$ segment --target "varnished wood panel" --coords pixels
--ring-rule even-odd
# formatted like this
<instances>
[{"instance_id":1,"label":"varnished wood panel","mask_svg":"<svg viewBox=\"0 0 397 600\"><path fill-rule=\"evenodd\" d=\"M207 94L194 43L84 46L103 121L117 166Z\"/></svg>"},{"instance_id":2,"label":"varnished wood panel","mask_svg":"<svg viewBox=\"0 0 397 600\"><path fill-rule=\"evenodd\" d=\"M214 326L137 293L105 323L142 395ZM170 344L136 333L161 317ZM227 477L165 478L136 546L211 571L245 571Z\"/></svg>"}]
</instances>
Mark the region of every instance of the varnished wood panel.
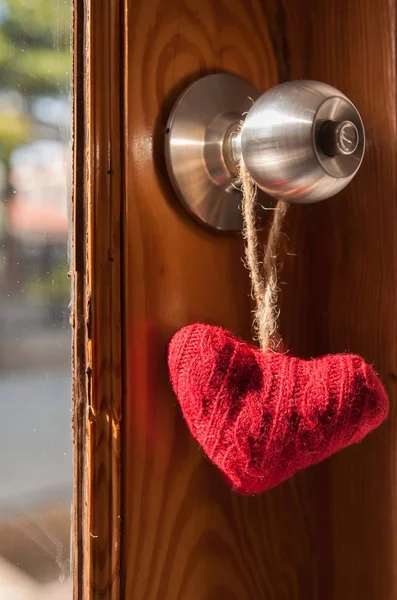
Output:
<instances>
[{"instance_id":1,"label":"varnished wood panel","mask_svg":"<svg viewBox=\"0 0 397 600\"><path fill-rule=\"evenodd\" d=\"M281 0L110 0L100 3L76 1L75 126L75 203L74 424L76 451L75 538L75 597L138 600L304 600L389 600L397 596L394 455L396 378L396 124L395 5L389 0ZM302 77L320 79L341 88L358 106L366 125L368 141L365 162L355 181L338 197L318 205L292 208L288 216L282 303L282 330L287 347L302 357L347 349L363 354L380 372L392 399L392 413L387 423L357 447L345 451L260 497L240 497L230 492L190 436L169 385L166 366L166 345L176 328L196 320L220 324L249 340L251 329L249 282L241 262L243 251L240 237L214 235L192 222L177 202L166 178L162 146L165 121L176 97L189 81L218 70L241 74L263 90L282 80ZM120 466L120 421L123 445Z\"/></svg>"},{"instance_id":2,"label":"varnished wood panel","mask_svg":"<svg viewBox=\"0 0 397 600\"><path fill-rule=\"evenodd\" d=\"M122 397L121 374L122 333L121 326L121 227L122 181L121 161L122 147L121 117L122 97L122 3L118 0L107 0L102 3L89 0L75 3L74 130L74 316L74 399L73 416L75 455L74 536L74 597L79 600L120 600L120 525L121 521L120 440L120 426Z\"/></svg>"},{"instance_id":3,"label":"varnished wood panel","mask_svg":"<svg viewBox=\"0 0 397 600\"><path fill-rule=\"evenodd\" d=\"M397 431L396 395L397 293L397 165L395 27L396 23L396 3L388 0L335 0L331 2L286 0L282 3L285 11L284 35L292 78L320 79L341 89L358 107L363 117L367 138L366 154L361 170L353 182L338 196L320 204L291 210L288 234L292 241L290 248L297 256L289 259L285 279L289 283L284 289L285 307L283 329L293 349L308 356L347 350L359 353L374 364L388 389L391 402L391 413L387 422L359 445L342 452L329 460L330 509L328 515L331 524L332 538L323 542L332 545L333 597L338 600L390 600L397 597L396 564L396 497L395 442ZM291 310L292 304L300 318L296 320Z\"/></svg>"},{"instance_id":4,"label":"varnished wood panel","mask_svg":"<svg viewBox=\"0 0 397 600\"><path fill-rule=\"evenodd\" d=\"M125 388L123 430L122 598L138 600L179 600L332 599L332 588L327 471L323 465L300 475L284 485L259 497L239 497L231 492L191 438L169 384L166 365L166 346L173 333L180 327L197 320L219 324L248 339L251 332L251 310L248 277L242 265L243 246L240 237L216 235L196 225L182 210L169 186L164 167L163 142L166 119L179 92L199 75L226 70L246 77L263 91L288 75L283 32L280 28L285 16L277 2L250 0L127 0L125 15L126 38L125 57L125 147L126 203L124 221Z\"/></svg>"},{"instance_id":5,"label":"varnished wood panel","mask_svg":"<svg viewBox=\"0 0 397 600\"><path fill-rule=\"evenodd\" d=\"M71 324L73 333L72 356L73 382L73 412L72 416L74 459L74 479L72 533L73 591L75 600L82 598L86 569L85 562L85 507L86 503L85 490L85 463L87 434L86 407L86 361L85 350L86 346L85 323L86 250L85 245L87 226L87 205L84 194L86 174L84 166L86 146L84 141L85 133L85 97L84 66L85 62L84 49L84 32L85 28L84 13L80 6L75 6L74 14L73 61L73 140L73 255L73 277L72 281L73 297L71 316Z\"/></svg>"},{"instance_id":6,"label":"varnished wood panel","mask_svg":"<svg viewBox=\"0 0 397 600\"><path fill-rule=\"evenodd\" d=\"M88 174L90 217L88 232L88 265L89 271L87 329L88 345L88 402L89 440L87 468L89 472L88 507L88 542L89 564L88 598L107 598L114 600L119 599L120 507L120 442L121 394L121 231L120 227L121 211L121 97L122 83L121 79L122 57L120 39L122 10L120 0L111 0L100 6L98 2L91 2L87 22L87 40L90 49L88 55L88 93L90 126L88 144L89 151Z\"/></svg>"}]
</instances>

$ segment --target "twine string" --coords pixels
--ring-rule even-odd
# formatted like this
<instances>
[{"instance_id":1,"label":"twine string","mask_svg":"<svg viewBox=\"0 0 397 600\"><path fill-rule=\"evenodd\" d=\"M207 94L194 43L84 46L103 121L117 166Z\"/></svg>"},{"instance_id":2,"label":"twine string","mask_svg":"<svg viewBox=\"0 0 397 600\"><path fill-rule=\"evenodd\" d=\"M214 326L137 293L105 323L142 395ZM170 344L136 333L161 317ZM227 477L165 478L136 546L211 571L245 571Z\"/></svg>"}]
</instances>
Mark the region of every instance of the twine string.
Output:
<instances>
[{"instance_id":1,"label":"twine string","mask_svg":"<svg viewBox=\"0 0 397 600\"><path fill-rule=\"evenodd\" d=\"M276 350L281 341L278 332L279 309L278 304L278 251L283 221L289 206L287 202L278 199L271 225L266 246L263 253L261 250L258 235L256 206L257 188L242 158L239 167L239 173L242 186L243 198L242 204L243 222L243 233L245 240L245 262L250 274L253 298L256 304L254 315L254 331L262 350Z\"/></svg>"}]
</instances>

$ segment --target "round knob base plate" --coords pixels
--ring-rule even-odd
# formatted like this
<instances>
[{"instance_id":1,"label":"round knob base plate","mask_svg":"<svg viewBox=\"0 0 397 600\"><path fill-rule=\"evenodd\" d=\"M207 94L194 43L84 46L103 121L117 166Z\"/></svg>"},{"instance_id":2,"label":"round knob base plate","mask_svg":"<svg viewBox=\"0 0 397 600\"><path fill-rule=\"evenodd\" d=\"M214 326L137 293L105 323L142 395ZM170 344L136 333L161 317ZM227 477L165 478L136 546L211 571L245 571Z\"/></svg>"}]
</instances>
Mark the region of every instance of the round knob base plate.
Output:
<instances>
[{"instance_id":1,"label":"round knob base plate","mask_svg":"<svg viewBox=\"0 0 397 600\"><path fill-rule=\"evenodd\" d=\"M241 192L235 184L234 177L227 164L227 159L224 155L225 136L229 136L260 95L254 86L240 77L228 74L213 74L200 79L189 86L181 95L175 105L168 121L165 139L165 153L168 171L174 188L185 207L197 220L219 231L240 231L242 227L241 205Z\"/></svg>"}]
</instances>

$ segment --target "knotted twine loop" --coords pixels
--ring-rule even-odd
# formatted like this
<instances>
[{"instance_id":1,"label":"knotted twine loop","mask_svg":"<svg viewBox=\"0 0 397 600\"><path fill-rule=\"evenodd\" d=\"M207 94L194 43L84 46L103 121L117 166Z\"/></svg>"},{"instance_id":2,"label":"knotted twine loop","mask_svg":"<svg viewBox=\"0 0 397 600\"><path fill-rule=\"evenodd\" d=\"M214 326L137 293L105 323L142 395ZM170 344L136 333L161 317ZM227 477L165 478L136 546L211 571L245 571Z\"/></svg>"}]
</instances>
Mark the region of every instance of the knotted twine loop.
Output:
<instances>
[{"instance_id":1,"label":"knotted twine loop","mask_svg":"<svg viewBox=\"0 0 397 600\"><path fill-rule=\"evenodd\" d=\"M287 202L279 200L274 210L274 215L270 229L266 246L262 257L258 236L256 206L257 187L251 177L242 158L239 165L239 174L242 186L243 199L242 203L243 225L243 235L245 239L245 253L246 265L250 273L252 288L252 294L256 304L256 308L254 312L254 330L262 350L276 350L281 342L278 332L279 309L278 304L278 267L277 254L281 233L282 224L289 206Z\"/></svg>"}]
</instances>

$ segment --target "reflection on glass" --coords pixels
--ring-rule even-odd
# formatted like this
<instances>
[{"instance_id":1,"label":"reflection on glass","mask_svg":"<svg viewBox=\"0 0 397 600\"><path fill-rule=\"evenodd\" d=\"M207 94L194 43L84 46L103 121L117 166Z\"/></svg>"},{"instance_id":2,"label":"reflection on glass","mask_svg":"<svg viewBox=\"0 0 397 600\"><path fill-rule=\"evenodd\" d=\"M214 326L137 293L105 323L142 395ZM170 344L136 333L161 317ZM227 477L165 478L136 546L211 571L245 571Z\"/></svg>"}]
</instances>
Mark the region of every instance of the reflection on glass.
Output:
<instances>
[{"instance_id":1,"label":"reflection on glass","mask_svg":"<svg viewBox=\"0 0 397 600\"><path fill-rule=\"evenodd\" d=\"M72 489L70 340L69 317L70 285L68 278L68 224L70 157L71 0L0 0L0 600L71 599L70 564L70 512Z\"/></svg>"}]
</instances>

